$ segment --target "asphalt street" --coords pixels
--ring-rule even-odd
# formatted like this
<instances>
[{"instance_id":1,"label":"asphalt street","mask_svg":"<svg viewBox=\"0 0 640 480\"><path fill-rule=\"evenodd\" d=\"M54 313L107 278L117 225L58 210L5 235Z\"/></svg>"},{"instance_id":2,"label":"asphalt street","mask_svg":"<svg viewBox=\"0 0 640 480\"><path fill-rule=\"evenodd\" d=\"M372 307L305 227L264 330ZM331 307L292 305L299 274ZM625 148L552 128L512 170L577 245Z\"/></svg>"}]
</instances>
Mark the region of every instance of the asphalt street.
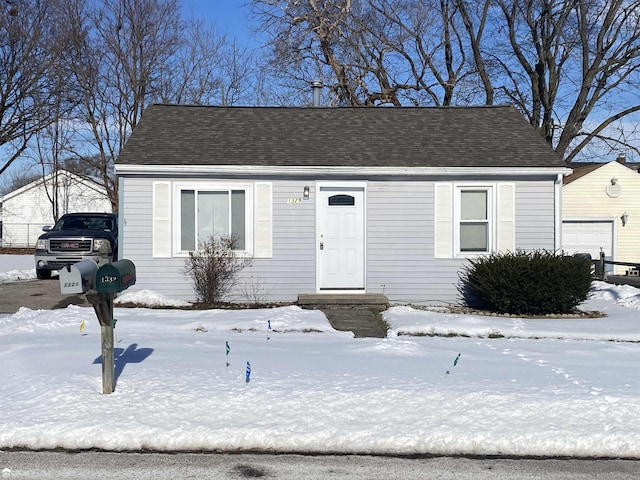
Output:
<instances>
[{"instance_id":1,"label":"asphalt street","mask_svg":"<svg viewBox=\"0 0 640 480\"><path fill-rule=\"evenodd\" d=\"M595 479L620 480L636 479L640 473L640 462L627 460L510 459L484 459L449 457L417 458L378 457L355 455L338 455L316 456L269 454L219 454L185 453L175 454L84 452L77 453L53 452L0 452L0 472L3 478L38 479L85 479L89 478L152 480L177 479L237 479L258 478L288 480L335 480L339 479L358 480L396 479L409 480L427 480L431 479L450 480L500 480L513 479L578 480Z\"/></svg>"}]
</instances>

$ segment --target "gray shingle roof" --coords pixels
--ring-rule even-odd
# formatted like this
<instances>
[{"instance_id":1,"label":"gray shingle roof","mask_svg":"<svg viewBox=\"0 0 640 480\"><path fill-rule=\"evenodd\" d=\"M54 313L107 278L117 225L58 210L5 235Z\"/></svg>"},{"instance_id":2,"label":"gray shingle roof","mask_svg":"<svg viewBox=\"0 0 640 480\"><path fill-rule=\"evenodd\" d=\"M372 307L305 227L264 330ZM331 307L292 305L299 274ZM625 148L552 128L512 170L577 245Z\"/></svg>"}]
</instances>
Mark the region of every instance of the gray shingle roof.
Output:
<instances>
[{"instance_id":1,"label":"gray shingle roof","mask_svg":"<svg viewBox=\"0 0 640 480\"><path fill-rule=\"evenodd\" d=\"M222 107L169 105L155 104L148 108L115 163L125 165L211 165L395 167L564 167L564 162L512 106L471 107L330 108L316 107L297 108L275 107Z\"/></svg>"}]
</instances>

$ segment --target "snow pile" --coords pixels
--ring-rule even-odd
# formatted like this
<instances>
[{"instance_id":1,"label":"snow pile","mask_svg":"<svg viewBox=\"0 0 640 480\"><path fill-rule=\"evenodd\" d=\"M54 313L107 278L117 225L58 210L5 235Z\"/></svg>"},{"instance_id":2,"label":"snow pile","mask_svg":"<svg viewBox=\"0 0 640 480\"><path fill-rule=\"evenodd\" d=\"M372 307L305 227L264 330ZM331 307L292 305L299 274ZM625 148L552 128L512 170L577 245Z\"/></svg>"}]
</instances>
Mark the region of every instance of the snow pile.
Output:
<instances>
[{"instance_id":1,"label":"snow pile","mask_svg":"<svg viewBox=\"0 0 640 480\"><path fill-rule=\"evenodd\" d=\"M0 284L35 279L36 277L34 262L34 257L30 255L0 255Z\"/></svg>"}]
</instances>

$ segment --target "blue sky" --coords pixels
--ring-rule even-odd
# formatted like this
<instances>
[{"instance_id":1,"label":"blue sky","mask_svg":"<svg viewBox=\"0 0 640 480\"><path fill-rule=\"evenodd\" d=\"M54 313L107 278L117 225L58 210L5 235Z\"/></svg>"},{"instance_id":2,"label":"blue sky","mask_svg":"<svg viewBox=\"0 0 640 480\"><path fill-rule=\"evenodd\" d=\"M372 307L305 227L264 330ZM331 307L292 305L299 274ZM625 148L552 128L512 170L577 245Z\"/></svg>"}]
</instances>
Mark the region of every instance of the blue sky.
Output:
<instances>
[{"instance_id":1,"label":"blue sky","mask_svg":"<svg viewBox=\"0 0 640 480\"><path fill-rule=\"evenodd\" d=\"M250 9L250 0L181 0L182 7L186 16L192 14L198 16L205 20L212 20L215 24L217 28L245 44L250 44L253 40L253 36L250 30L248 17Z\"/></svg>"}]
</instances>

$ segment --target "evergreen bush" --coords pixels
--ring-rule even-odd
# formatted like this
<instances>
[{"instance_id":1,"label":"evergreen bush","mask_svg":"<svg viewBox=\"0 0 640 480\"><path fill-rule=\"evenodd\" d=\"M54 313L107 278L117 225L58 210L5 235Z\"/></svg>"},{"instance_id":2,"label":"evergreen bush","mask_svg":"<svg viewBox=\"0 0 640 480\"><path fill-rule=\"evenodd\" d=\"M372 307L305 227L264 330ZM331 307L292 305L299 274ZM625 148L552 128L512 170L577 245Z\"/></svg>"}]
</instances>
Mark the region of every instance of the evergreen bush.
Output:
<instances>
[{"instance_id":1,"label":"evergreen bush","mask_svg":"<svg viewBox=\"0 0 640 480\"><path fill-rule=\"evenodd\" d=\"M461 270L458 290L467 306L500 313L523 315L541 315L570 313L588 296L593 278L591 260L585 257L561 255L546 251L516 252L493 254L473 259Z\"/></svg>"}]
</instances>

